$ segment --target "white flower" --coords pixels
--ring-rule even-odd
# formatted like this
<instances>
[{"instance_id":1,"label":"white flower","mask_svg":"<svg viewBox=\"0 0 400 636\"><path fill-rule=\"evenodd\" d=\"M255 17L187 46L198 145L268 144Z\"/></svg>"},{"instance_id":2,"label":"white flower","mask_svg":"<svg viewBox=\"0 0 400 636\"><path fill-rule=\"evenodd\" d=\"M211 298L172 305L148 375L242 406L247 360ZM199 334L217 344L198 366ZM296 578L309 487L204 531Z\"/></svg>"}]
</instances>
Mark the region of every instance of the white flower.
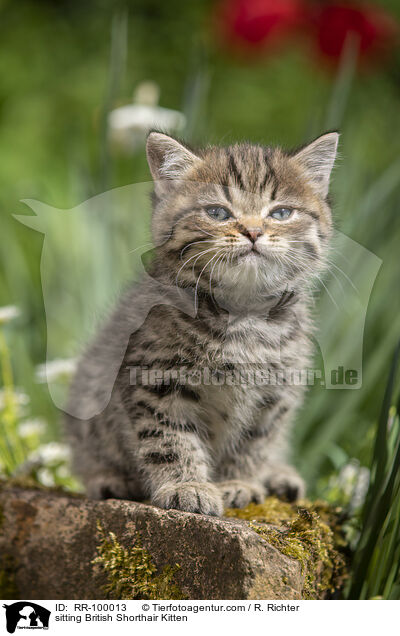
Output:
<instances>
[{"instance_id":1,"label":"white flower","mask_svg":"<svg viewBox=\"0 0 400 636\"><path fill-rule=\"evenodd\" d=\"M364 502L366 494L368 489L370 477L370 472L368 468L361 466L357 459L351 459L347 464L343 466L335 480L336 482L336 486L340 488L349 500L348 506L350 511L354 511L360 508Z\"/></svg>"},{"instance_id":2,"label":"white flower","mask_svg":"<svg viewBox=\"0 0 400 636\"><path fill-rule=\"evenodd\" d=\"M125 133L132 131L144 132L145 133L149 131L153 128L158 128L170 130L178 130L183 128L185 124L185 116L181 112L156 106L149 106L137 104L132 104L121 107L112 111L109 116L109 122L110 128L114 131L121 131Z\"/></svg>"},{"instance_id":3,"label":"white flower","mask_svg":"<svg viewBox=\"0 0 400 636\"><path fill-rule=\"evenodd\" d=\"M356 510L360 508L363 504L368 490L370 479L370 472L368 468L360 466L359 473L357 479L352 495L350 505L351 510Z\"/></svg>"},{"instance_id":4,"label":"white flower","mask_svg":"<svg viewBox=\"0 0 400 636\"><path fill-rule=\"evenodd\" d=\"M338 478L338 485L344 492L347 496L351 496L356 482L358 477L359 471L359 466L358 462L352 460L342 467L339 473Z\"/></svg>"},{"instance_id":5,"label":"white flower","mask_svg":"<svg viewBox=\"0 0 400 636\"><path fill-rule=\"evenodd\" d=\"M70 451L69 447L65 444L60 443L56 442L51 442L40 446L37 450L30 454L29 459L32 461L38 461L46 465L50 465L55 463L68 461L70 458Z\"/></svg>"},{"instance_id":6,"label":"white flower","mask_svg":"<svg viewBox=\"0 0 400 636\"><path fill-rule=\"evenodd\" d=\"M37 477L39 482L46 487L53 487L55 484L55 480L53 475L51 471L47 468L40 468L37 472Z\"/></svg>"},{"instance_id":7,"label":"white flower","mask_svg":"<svg viewBox=\"0 0 400 636\"><path fill-rule=\"evenodd\" d=\"M59 380L68 380L75 372L77 363L76 359L54 359L56 360L39 365L36 369L36 380L40 383L53 382Z\"/></svg>"},{"instance_id":8,"label":"white flower","mask_svg":"<svg viewBox=\"0 0 400 636\"><path fill-rule=\"evenodd\" d=\"M4 324L10 321L15 318L19 317L21 313L18 307L10 305L11 306L8 306L0 307L0 325Z\"/></svg>"},{"instance_id":9,"label":"white flower","mask_svg":"<svg viewBox=\"0 0 400 636\"><path fill-rule=\"evenodd\" d=\"M108 118L109 133L111 141L114 145L126 152L131 152L144 143L147 133L154 128L162 130L166 132L179 131L185 127L186 121L185 115L179 111L158 107L159 88L154 82L148 81L140 84L135 92L134 103L120 107L110 112Z\"/></svg>"},{"instance_id":10,"label":"white flower","mask_svg":"<svg viewBox=\"0 0 400 636\"><path fill-rule=\"evenodd\" d=\"M44 419L38 418L30 419L19 423L18 428L18 432L21 438L26 438L35 435L41 435L45 432L46 428L46 423Z\"/></svg>"}]
</instances>

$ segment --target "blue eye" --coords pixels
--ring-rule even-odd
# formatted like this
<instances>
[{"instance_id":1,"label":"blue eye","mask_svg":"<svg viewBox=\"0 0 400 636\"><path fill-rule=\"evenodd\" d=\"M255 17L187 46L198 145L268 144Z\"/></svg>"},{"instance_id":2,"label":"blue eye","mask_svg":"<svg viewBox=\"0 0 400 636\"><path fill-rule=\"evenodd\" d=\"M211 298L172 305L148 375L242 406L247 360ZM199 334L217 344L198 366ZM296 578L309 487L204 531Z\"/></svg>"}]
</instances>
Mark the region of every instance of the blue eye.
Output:
<instances>
[{"instance_id":1,"label":"blue eye","mask_svg":"<svg viewBox=\"0 0 400 636\"><path fill-rule=\"evenodd\" d=\"M275 219L281 221L281 220L285 220L291 216L293 212L293 210L289 208L285 208L281 207L283 208L278 208L272 211L269 216L270 216Z\"/></svg>"},{"instance_id":2,"label":"blue eye","mask_svg":"<svg viewBox=\"0 0 400 636\"><path fill-rule=\"evenodd\" d=\"M231 217L232 216L230 212L225 208L220 206L211 206L206 209L206 210L209 216L214 219L218 221L224 221Z\"/></svg>"}]
</instances>

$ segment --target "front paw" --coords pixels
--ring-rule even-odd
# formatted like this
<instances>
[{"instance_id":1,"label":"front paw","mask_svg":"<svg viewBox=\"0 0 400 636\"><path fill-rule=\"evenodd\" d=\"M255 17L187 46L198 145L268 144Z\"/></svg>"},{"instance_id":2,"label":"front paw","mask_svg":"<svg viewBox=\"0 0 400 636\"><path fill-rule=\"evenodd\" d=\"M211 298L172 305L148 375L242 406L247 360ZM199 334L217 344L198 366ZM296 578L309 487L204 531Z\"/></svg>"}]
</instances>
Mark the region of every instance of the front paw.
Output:
<instances>
[{"instance_id":1,"label":"front paw","mask_svg":"<svg viewBox=\"0 0 400 636\"><path fill-rule=\"evenodd\" d=\"M291 502L303 498L305 495L305 485L304 481L294 468L288 465L278 465L270 470L263 482L267 490L268 495L276 495L285 499Z\"/></svg>"},{"instance_id":2,"label":"front paw","mask_svg":"<svg viewBox=\"0 0 400 636\"><path fill-rule=\"evenodd\" d=\"M220 482L217 485L222 495L223 503L225 508L243 508L252 502L257 503L261 503L264 499L266 495L265 489L260 485L254 482L238 480L230 480L226 481Z\"/></svg>"},{"instance_id":3,"label":"front paw","mask_svg":"<svg viewBox=\"0 0 400 636\"><path fill-rule=\"evenodd\" d=\"M165 509L175 509L195 513L216 516L222 516L223 510L222 498L218 489L212 483L192 482L184 482L176 484L166 484L159 488L154 494L151 500L153 504Z\"/></svg>"}]
</instances>

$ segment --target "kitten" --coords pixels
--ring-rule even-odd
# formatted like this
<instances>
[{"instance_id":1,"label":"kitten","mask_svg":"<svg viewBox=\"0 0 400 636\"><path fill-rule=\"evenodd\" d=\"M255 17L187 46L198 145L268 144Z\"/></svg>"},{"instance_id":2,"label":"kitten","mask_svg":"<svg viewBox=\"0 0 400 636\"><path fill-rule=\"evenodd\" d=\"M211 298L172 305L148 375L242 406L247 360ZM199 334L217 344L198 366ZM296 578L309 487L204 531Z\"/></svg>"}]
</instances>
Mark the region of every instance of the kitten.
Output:
<instances>
[{"instance_id":1,"label":"kitten","mask_svg":"<svg viewBox=\"0 0 400 636\"><path fill-rule=\"evenodd\" d=\"M287 437L291 420L302 401L304 388L284 377L285 370L306 368L311 354L312 326L308 311L310 281L323 266L332 226L327 198L330 174L336 155L338 134L329 132L297 152L248 144L206 148L195 152L167 135L152 131L147 139L147 156L154 183L152 230L155 244L154 257L143 280L129 290L80 363L71 391L70 404L88 416L83 419L67 416L67 428L74 453L75 469L84 481L90 498L114 497L141 500L149 498L154 505L210 515L222 515L224 507L244 507L250 502L260 502L270 492L292 500L304 496L304 482L287 460ZM116 378L107 407L94 416L100 398L104 396L107 373L115 365ZM125 351L122 362L118 357L120 347Z\"/></svg>"}]
</instances>

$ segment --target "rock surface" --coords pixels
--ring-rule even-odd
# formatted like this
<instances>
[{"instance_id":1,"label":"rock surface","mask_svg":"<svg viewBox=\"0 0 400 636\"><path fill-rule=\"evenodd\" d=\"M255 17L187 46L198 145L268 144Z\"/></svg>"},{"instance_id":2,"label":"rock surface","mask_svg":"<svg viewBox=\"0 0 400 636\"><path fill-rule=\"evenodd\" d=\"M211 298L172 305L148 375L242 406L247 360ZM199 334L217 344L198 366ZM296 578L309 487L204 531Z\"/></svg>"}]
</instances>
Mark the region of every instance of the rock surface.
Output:
<instances>
[{"instance_id":1,"label":"rock surface","mask_svg":"<svg viewBox=\"0 0 400 636\"><path fill-rule=\"evenodd\" d=\"M149 505L117 500L98 502L51 491L3 487L0 491L0 564L1 580L5 580L5 572L10 579L7 588L0 589L0 598L6 598L7 590L16 590L20 599L105 599L104 586L108 579L103 569L92 561L97 555L101 539L97 526L99 522L106 533L113 532L122 546L129 549L139 540L160 572L164 566L179 564L173 580L187 599L301 599L304 582L299 562L284 555L253 531L247 522L235 519L221 519L172 510L166 511Z\"/></svg>"}]
</instances>

